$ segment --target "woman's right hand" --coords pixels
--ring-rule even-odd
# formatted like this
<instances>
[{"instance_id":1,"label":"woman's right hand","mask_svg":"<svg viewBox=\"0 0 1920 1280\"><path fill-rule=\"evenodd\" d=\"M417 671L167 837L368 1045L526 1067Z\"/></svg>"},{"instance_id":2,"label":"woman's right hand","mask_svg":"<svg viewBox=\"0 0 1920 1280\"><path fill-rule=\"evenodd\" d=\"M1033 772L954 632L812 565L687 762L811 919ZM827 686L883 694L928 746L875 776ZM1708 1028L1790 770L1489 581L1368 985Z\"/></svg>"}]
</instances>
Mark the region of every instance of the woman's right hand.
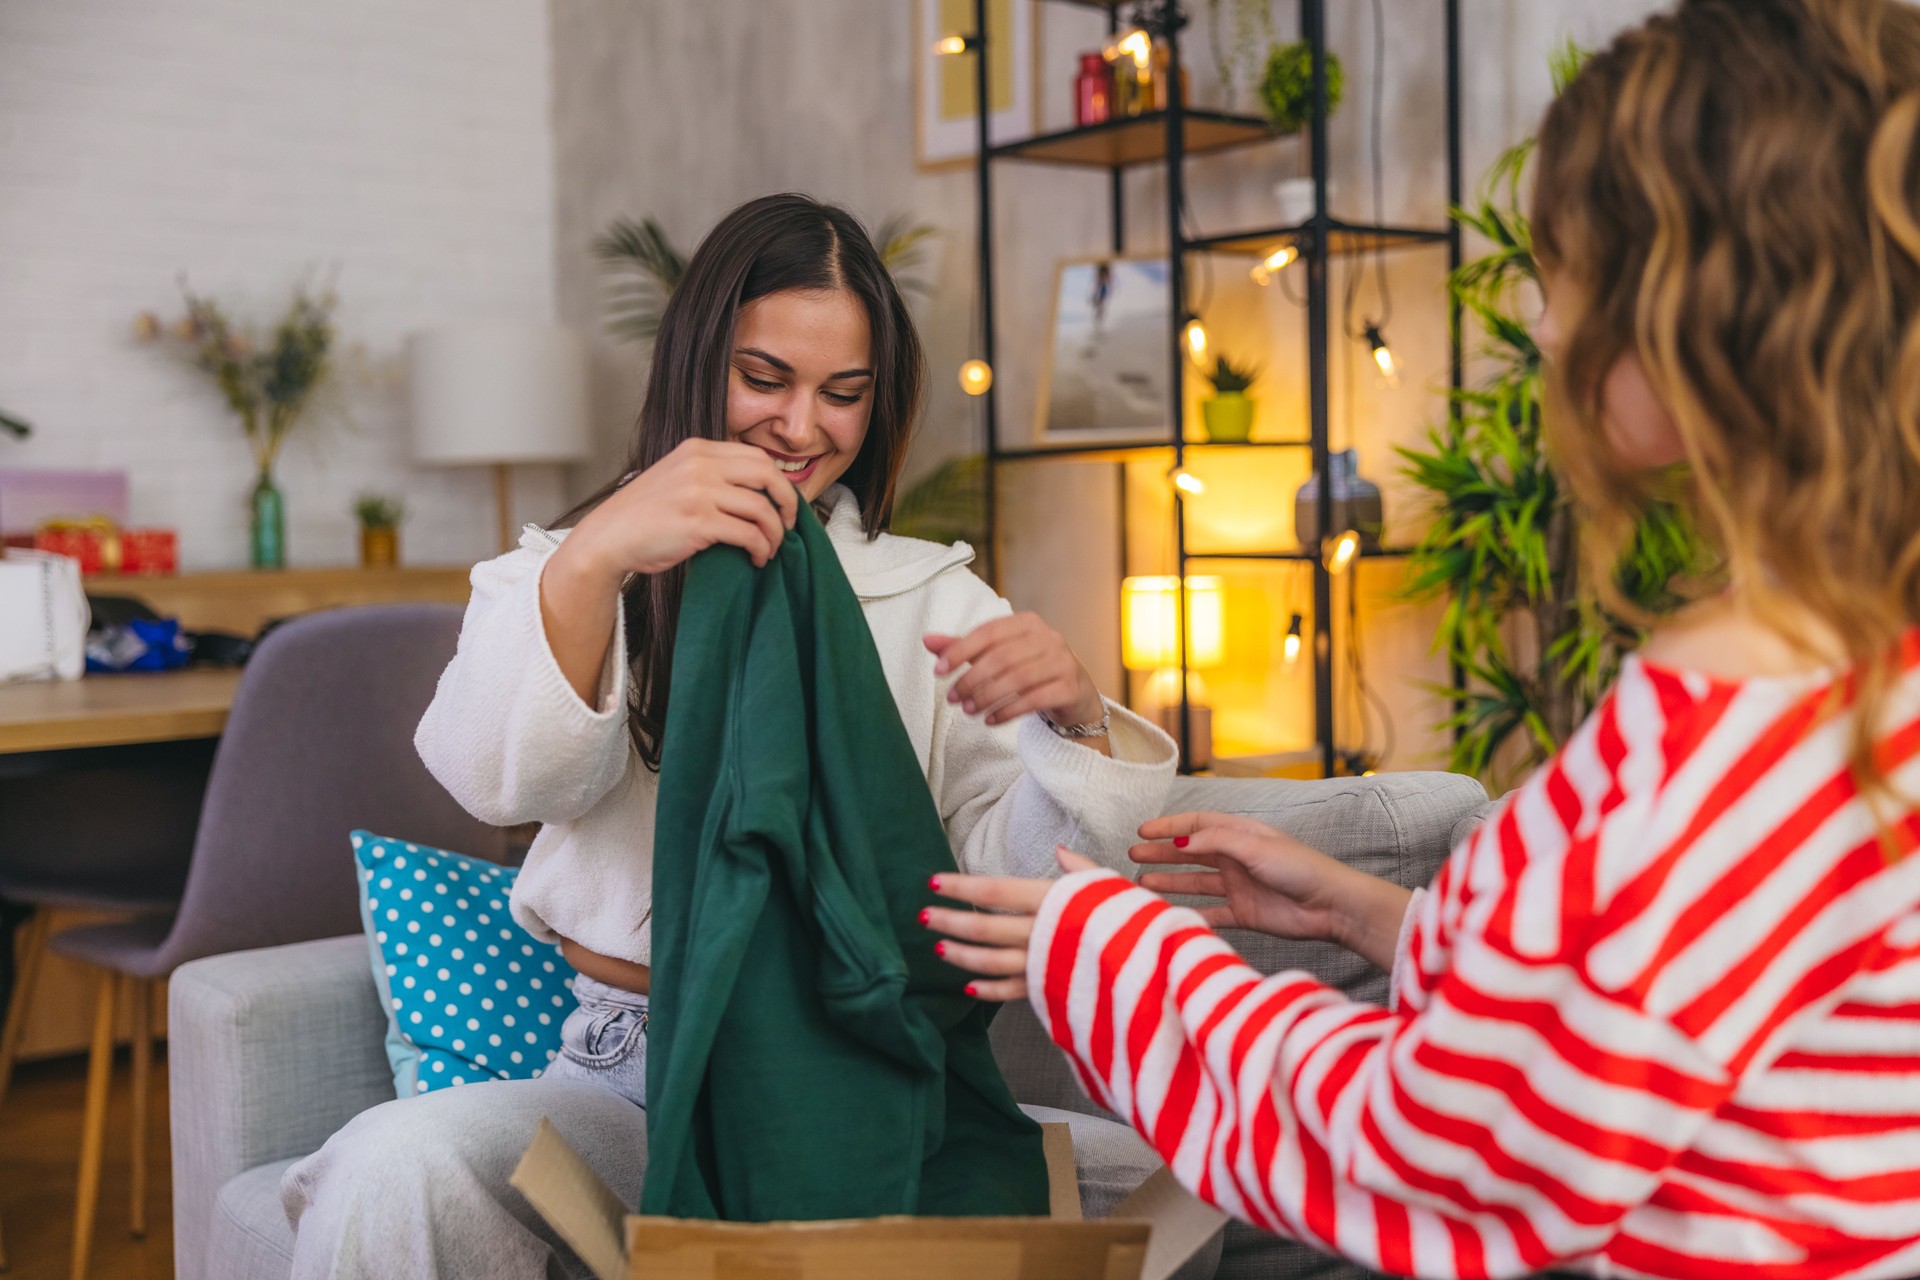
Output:
<instances>
[{"instance_id":1,"label":"woman's right hand","mask_svg":"<svg viewBox=\"0 0 1920 1280\"><path fill-rule=\"evenodd\" d=\"M683 442L658 463L635 476L582 519L555 554L556 565L564 558L617 588L628 574L652 575L677 566L708 547L725 544L743 549L758 568L770 563L797 517L798 492L768 453L740 442L692 439Z\"/></svg>"},{"instance_id":2,"label":"woman's right hand","mask_svg":"<svg viewBox=\"0 0 1920 1280\"><path fill-rule=\"evenodd\" d=\"M1140 886L1156 893L1217 898L1222 902L1199 910L1210 926L1251 929L1282 938L1335 941L1390 971L1411 892L1389 882L1356 870L1286 834L1244 816L1215 813L1186 813L1154 819L1139 829L1144 842L1131 849L1132 860L1143 865L1202 867L1202 871L1150 872L1139 877Z\"/></svg>"},{"instance_id":3,"label":"woman's right hand","mask_svg":"<svg viewBox=\"0 0 1920 1280\"><path fill-rule=\"evenodd\" d=\"M552 554L540 579L541 616L550 650L570 686L588 707L600 707L602 675L615 629L621 591L628 574L654 574L675 567L708 547L724 544L742 548L758 569L771 561L798 515L798 491L767 453L749 445L694 438L676 447L667 457L629 480L581 520Z\"/></svg>"}]
</instances>

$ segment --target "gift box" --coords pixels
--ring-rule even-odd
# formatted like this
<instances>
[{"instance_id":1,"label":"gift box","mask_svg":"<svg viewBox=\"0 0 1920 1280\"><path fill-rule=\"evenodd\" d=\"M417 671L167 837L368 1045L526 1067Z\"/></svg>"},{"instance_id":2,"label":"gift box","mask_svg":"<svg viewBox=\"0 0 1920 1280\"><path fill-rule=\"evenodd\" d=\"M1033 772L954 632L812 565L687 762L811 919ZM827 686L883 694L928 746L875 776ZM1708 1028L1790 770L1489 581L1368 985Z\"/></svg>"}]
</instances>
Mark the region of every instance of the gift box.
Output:
<instances>
[{"instance_id":1,"label":"gift box","mask_svg":"<svg viewBox=\"0 0 1920 1280\"><path fill-rule=\"evenodd\" d=\"M131 575L171 575L178 572L178 539L176 530L155 528L126 529L121 533L122 556L121 573Z\"/></svg>"},{"instance_id":2,"label":"gift box","mask_svg":"<svg viewBox=\"0 0 1920 1280\"><path fill-rule=\"evenodd\" d=\"M95 516L83 520L57 519L44 522L35 531L32 545L35 550L68 557L78 561L83 574L116 573L121 570L124 559L123 543L118 527L106 516Z\"/></svg>"}]
</instances>

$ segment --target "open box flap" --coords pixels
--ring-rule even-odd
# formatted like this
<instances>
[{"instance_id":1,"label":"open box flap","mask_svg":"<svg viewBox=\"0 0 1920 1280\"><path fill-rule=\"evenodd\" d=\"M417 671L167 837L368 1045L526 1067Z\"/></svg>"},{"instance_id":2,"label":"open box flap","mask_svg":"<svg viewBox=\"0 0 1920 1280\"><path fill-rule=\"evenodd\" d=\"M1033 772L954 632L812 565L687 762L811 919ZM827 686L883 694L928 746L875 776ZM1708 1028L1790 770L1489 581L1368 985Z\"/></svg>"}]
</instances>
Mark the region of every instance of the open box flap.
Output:
<instances>
[{"instance_id":1,"label":"open box flap","mask_svg":"<svg viewBox=\"0 0 1920 1280\"><path fill-rule=\"evenodd\" d=\"M626 1280L625 1205L543 1116L534 1137L509 1181L588 1265L600 1280Z\"/></svg>"}]
</instances>

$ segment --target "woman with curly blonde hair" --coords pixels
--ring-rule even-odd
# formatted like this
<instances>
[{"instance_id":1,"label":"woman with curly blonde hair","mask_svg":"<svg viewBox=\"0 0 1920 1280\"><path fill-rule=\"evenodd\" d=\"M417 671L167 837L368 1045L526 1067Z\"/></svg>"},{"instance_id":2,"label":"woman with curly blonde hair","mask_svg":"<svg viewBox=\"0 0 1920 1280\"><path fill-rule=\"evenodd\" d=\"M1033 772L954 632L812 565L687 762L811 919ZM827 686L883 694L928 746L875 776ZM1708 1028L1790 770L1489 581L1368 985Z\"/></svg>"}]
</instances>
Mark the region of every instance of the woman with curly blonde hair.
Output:
<instances>
[{"instance_id":1,"label":"woman with curly blonde hair","mask_svg":"<svg viewBox=\"0 0 1920 1280\"><path fill-rule=\"evenodd\" d=\"M1545 289L1550 441L1577 501L1589 563L1606 570L1645 501L1679 482L1724 565L1718 581L1653 631L1585 727L1453 854L1431 888L1409 895L1246 820L1194 813L1147 823L1134 859L1160 867L1135 886L1066 854L1058 883L941 876L940 891L1001 914L938 910L929 917L983 998L1029 998L1093 1096L1133 1122L1192 1191L1251 1222L1395 1274L1512 1277L1545 1269L1630 1276L1909 1277L1920 1270L1920 656L1920 10L1894 0L1685 0L1597 55L1547 112L1538 152L1533 234ZM1391 1008L1354 1004L1300 972L1265 977L1243 963L1209 925L1338 940L1394 972ZM1200 913L1166 904L1148 889L1220 898Z\"/></svg>"}]
</instances>

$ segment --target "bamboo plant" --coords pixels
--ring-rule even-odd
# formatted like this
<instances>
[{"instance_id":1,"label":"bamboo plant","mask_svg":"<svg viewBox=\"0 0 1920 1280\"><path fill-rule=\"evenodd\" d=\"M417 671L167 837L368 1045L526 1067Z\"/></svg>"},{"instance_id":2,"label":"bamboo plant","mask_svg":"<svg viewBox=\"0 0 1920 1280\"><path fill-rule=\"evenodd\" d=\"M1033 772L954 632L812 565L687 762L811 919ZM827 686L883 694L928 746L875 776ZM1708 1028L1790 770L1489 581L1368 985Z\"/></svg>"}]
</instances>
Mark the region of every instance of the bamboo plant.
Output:
<instances>
[{"instance_id":1,"label":"bamboo plant","mask_svg":"<svg viewBox=\"0 0 1920 1280\"><path fill-rule=\"evenodd\" d=\"M1562 745L1614 679L1622 655L1642 639L1639 628L1601 608L1580 576L1575 511L1544 450L1541 353L1525 318L1538 304L1538 276L1522 188L1535 143L1530 139L1509 150L1494 166L1476 202L1455 215L1491 246L1485 254L1464 264L1449 280L1452 295L1483 334L1490 377L1452 395L1453 416L1421 449L1400 449L1408 479L1432 497L1433 522L1412 559L1406 591L1415 600L1446 600L1434 644L1466 678L1464 690L1442 687L1454 708L1441 727L1454 735L1450 767L1497 785L1545 760ZM1654 615L1674 606L1674 583L1707 567L1706 549L1679 506L1661 502L1645 512L1616 572L1623 599ZM1570 82L1584 56L1570 44L1552 60L1556 91Z\"/></svg>"}]
</instances>

